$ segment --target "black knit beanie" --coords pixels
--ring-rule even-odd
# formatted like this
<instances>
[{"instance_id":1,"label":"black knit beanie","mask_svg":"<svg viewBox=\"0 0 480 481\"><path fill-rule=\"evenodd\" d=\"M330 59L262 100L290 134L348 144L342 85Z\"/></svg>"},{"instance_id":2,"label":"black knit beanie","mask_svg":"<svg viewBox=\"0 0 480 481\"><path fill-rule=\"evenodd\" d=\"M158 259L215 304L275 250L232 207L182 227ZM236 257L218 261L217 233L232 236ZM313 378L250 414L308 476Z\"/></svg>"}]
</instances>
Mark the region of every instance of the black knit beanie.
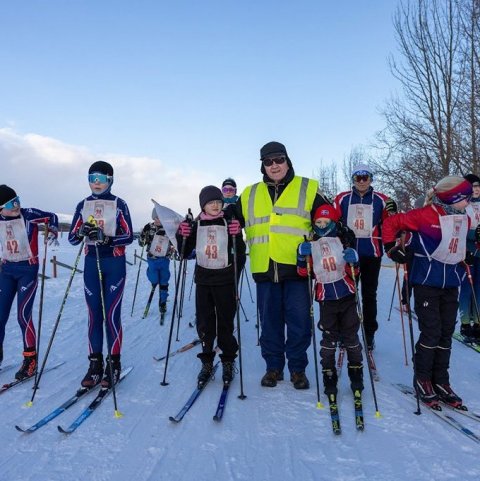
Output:
<instances>
[{"instance_id":1,"label":"black knit beanie","mask_svg":"<svg viewBox=\"0 0 480 481\"><path fill-rule=\"evenodd\" d=\"M234 179L232 178L228 178L224 180L222 184L222 187L226 186L226 185L234 187L236 190L237 186L237 185Z\"/></svg>"},{"instance_id":2,"label":"black knit beanie","mask_svg":"<svg viewBox=\"0 0 480 481\"><path fill-rule=\"evenodd\" d=\"M285 155L287 159L288 168L292 168L292 164L287 152L286 148L281 142L271 141L263 146L260 150L260 158L261 162L265 157L275 154L281 155ZM262 174L266 175L266 172L263 163L261 165L261 170Z\"/></svg>"},{"instance_id":3,"label":"black knit beanie","mask_svg":"<svg viewBox=\"0 0 480 481\"><path fill-rule=\"evenodd\" d=\"M0 186L0 206L17 197L17 196L16 192L10 187L4 184Z\"/></svg>"},{"instance_id":4,"label":"black knit beanie","mask_svg":"<svg viewBox=\"0 0 480 481\"><path fill-rule=\"evenodd\" d=\"M211 185L205 187L200 191L199 198L199 203L202 210L206 204L211 201L218 200L223 202L223 195L221 191L218 187Z\"/></svg>"},{"instance_id":5,"label":"black knit beanie","mask_svg":"<svg viewBox=\"0 0 480 481\"><path fill-rule=\"evenodd\" d=\"M476 183L479 183L480 185L480 177L474 174L469 174L464 176L464 179L468 180L472 185Z\"/></svg>"},{"instance_id":6,"label":"black knit beanie","mask_svg":"<svg viewBox=\"0 0 480 481\"><path fill-rule=\"evenodd\" d=\"M90 167L88 172L89 174L96 173L104 174L106 175L113 176L113 169L112 165L104 161L99 160L93 163Z\"/></svg>"}]
</instances>

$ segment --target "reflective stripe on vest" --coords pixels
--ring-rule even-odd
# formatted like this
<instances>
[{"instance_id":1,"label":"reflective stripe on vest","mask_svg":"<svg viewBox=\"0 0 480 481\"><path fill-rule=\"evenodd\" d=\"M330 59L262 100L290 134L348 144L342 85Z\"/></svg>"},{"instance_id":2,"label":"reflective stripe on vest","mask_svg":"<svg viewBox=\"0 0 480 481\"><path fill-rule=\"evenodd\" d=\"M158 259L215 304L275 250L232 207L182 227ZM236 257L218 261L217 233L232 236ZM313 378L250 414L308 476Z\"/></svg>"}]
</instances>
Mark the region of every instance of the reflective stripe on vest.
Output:
<instances>
[{"instance_id":1,"label":"reflective stripe on vest","mask_svg":"<svg viewBox=\"0 0 480 481\"><path fill-rule=\"evenodd\" d=\"M245 220L245 230L250 249L250 262L252 273L267 272L270 258L277 263L296 265L296 250L304 235L309 235L311 231L311 212L318 188L318 182L312 179L296 176L286 187L273 206L267 185L263 182L247 187L242 194L242 209Z\"/></svg>"}]
</instances>

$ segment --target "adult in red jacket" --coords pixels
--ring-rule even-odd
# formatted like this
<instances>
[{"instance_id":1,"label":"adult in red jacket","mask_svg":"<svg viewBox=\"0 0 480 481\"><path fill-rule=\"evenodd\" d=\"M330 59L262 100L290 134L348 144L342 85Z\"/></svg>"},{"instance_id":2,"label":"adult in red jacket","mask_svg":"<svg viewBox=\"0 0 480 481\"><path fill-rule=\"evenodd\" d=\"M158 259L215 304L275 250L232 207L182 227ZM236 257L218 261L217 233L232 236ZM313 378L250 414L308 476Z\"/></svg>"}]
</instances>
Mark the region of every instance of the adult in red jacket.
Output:
<instances>
[{"instance_id":1,"label":"adult in red jacket","mask_svg":"<svg viewBox=\"0 0 480 481\"><path fill-rule=\"evenodd\" d=\"M352 168L352 179L353 185L351 190L338 194L334 201L334 205L341 217L341 221L354 231L356 238L355 245L351 246L357 251L360 261L360 269L362 304L367 345L368 350L374 349L374 335L378 328L377 317L377 289L383 251L381 236L382 221L390 215L397 212L396 203L385 195L374 190L372 186L373 176L372 169L363 164Z\"/></svg>"},{"instance_id":2,"label":"adult in red jacket","mask_svg":"<svg viewBox=\"0 0 480 481\"><path fill-rule=\"evenodd\" d=\"M466 254L466 242L470 221L465 211L472 193L472 185L462 177L448 176L441 180L427 194L424 207L390 217L385 220L383 226L383 239L386 251L391 259L399 263L405 263L406 257L405 246L394 244L398 232L405 230L412 232L412 239L408 249L412 249L414 254L410 277L414 292L415 308L418 319L420 335L415 347L415 370L414 385L423 403L437 409L440 400L455 407L462 406L462 399L451 389L448 372L452 340L458 309L458 289L465 274L464 261Z\"/></svg>"}]
</instances>

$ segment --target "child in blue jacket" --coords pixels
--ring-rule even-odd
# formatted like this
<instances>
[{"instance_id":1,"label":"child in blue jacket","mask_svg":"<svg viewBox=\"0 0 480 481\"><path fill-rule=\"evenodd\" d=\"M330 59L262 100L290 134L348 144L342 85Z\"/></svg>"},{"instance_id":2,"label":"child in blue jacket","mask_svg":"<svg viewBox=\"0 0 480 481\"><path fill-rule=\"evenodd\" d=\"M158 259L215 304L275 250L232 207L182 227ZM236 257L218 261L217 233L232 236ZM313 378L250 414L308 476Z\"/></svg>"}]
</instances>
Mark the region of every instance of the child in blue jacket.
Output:
<instances>
[{"instance_id":1,"label":"child in blue jacket","mask_svg":"<svg viewBox=\"0 0 480 481\"><path fill-rule=\"evenodd\" d=\"M58 231L58 218L54 213L42 211L35 208L21 208L20 199L13 188L6 185L0 185L0 243L2 247L2 267L0 274L0 365L3 360L3 343L5 335L5 328L13 301L17 295L17 316L23 338L23 351L24 361L15 378L20 380L34 375L37 368L36 335L32 313L37 287L38 269L38 225L42 223L48 225L48 239L50 244L55 243Z\"/></svg>"},{"instance_id":2,"label":"child in blue jacket","mask_svg":"<svg viewBox=\"0 0 480 481\"><path fill-rule=\"evenodd\" d=\"M122 341L121 308L126 276L125 247L133 242L133 235L130 215L126 202L110 192L113 182L113 168L108 162L98 161L90 166L88 174L89 184L92 194L77 205L69 233L69 242L73 245L77 245L85 238L85 265L84 270L85 296L88 308L89 323L88 328L90 366L81 384L85 387L93 387L101 381L103 387L111 387L112 381L108 364L104 370L103 355L103 323L104 315L102 303L102 290L105 304L108 361L112 363L113 383L117 383L121 370L120 360ZM97 265L97 251L99 259L103 282L100 287L99 273Z\"/></svg>"}]
</instances>

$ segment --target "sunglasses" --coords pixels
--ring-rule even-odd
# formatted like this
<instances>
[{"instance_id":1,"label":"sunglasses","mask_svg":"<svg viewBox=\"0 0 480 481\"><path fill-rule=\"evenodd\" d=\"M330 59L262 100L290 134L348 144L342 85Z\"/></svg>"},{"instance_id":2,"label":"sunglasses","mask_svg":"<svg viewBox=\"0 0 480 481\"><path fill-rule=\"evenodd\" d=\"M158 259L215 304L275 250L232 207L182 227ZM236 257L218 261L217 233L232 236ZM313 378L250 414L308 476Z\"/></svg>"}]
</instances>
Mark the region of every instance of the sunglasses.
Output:
<instances>
[{"instance_id":1,"label":"sunglasses","mask_svg":"<svg viewBox=\"0 0 480 481\"><path fill-rule=\"evenodd\" d=\"M88 179L89 183L93 183L92 184L97 182L102 184L109 183L113 177L108 175L99 173L93 173L88 175Z\"/></svg>"},{"instance_id":2,"label":"sunglasses","mask_svg":"<svg viewBox=\"0 0 480 481\"><path fill-rule=\"evenodd\" d=\"M279 156L277 157L273 157L262 159L262 162L265 167L269 167L273 165L273 163L280 165L284 164L286 161L286 157L284 156Z\"/></svg>"},{"instance_id":3,"label":"sunglasses","mask_svg":"<svg viewBox=\"0 0 480 481\"><path fill-rule=\"evenodd\" d=\"M225 187L222 187L222 193L226 194L230 193L234 193L236 192L236 188L227 186L223 186Z\"/></svg>"},{"instance_id":4,"label":"sunglasses","mask_svg":"<svg viewBox=\"0 0 480 481\"><path fill-rule=\"evenodd\" d=\"M20 202L19 195L11 200L5 203L4 205L0 206L0 209L6 209L11 210L16 208L20 206Z\"/></svg>"},{"instance_id":5,"label":"sunglasses","mask_svg":"<svg viewBox=\"0 0 480 481\"><path fill-rule=\"evenodd\" d=\"M363 174L361 175L353 175L353 177L352 177L354 182L366 182L371 179L370 175Z\"/></svg>"}]
</instances>

